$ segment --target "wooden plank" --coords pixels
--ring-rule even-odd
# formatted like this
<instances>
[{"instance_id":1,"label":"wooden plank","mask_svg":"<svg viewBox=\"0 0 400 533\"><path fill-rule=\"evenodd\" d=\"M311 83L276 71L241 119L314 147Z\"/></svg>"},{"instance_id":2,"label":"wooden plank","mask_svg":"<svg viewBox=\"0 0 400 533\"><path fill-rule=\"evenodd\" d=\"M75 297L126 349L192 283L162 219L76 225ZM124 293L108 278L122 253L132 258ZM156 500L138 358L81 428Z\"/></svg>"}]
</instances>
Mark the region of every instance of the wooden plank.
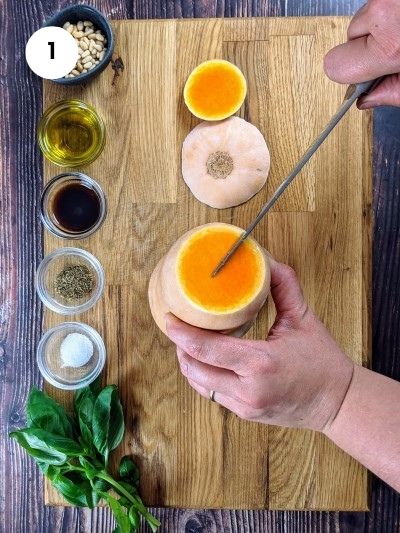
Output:
<instances>
[{"instance_id":1,"label":"wooden plank","mask_svg":"<svg viewBox=\"0 0 400 533\"><path fill-rule=\"evenodd\" d=\"M288 174L315 137L315 116L313 109L314 92L312 88L315 78L314 71L315 65L314 36L309 35L301 36L272 36L265 40L234 42L225 43L225 57L239 66L245 74L249 86L247 103L241 110L241 116L256 125L265 136L272 156L270 173L266 187L257 196L257 206L252 202L253 211L260 208L268 197L272 195L283 179ZM315 206L315 180L314 163L312 159L302 174L292 185L290 194L284 195L273 208L274 211L313 211ZM286 67L282 68L284 61L288 63Z\"/></svg>"},{"instance_id":2,"label":"wooden plank","mask_svg":"<svg viewBox=\"0 0 400 533\"><path fill-rule=\"evenodd\" d=\"M104 380L119 383L126 411L127 435L121 454L130 451L137 457L143 472L142 493L147 504L185 507L246 508L366 508L366 472L315 433L262 426L245 422L195 394L179 374L172 345L156 330L147 307L146 288L153 267L177 237L189 228L216 219L245 226L340 102L343 90L326 80L315 60L330 43L324 36L332 30L332 21L313 19L306 22L301 35L299 20L258 19L238 21L239 29L234 34L231 20L200 20L115 23L117 51L126 66L123 74L115 80L111 68L85 88L67 89L45 84L45 107L66 95L80 97L96 106L107 124L107 143L103 155L86 169L104 188L109 202L109 215L101 230L81 244L96 254L105 266L108 286L101 303L78 319L95 326L104 335L109 354ZM368 261L367 239L363 242L363 209L367 196L362 184L361 171L369 180L370 172L362 145L369 130L355 111L342 129L308 167L254 236L273 253L296 268L309 301L338 338L344 348L352 352L356 360L361 362L363 330L363 267ZM189 71L202 60L223 56L241 65L249 81L249 96L242 113L263 131L271 148L273 164L268 186L253 199L239 208L216 211L197 202L180 178L180 152L183 139L197 122L185 107L181 93ZM263 338L275 314L271 303L262 312L248 338ZM60 246L60 241L46 233L45 252ZM333 38L338 39L345 33L344 19L338 20ZM46 326L63 320L46 311ZM55 167L45 162L45 179L55 174ZM47 502L61 503L58 495L48 492ZM355 306L348 306L348 294L354 294ZM351 152L349 140L355 136L356 141ZM58 391L57 398L67 397ZM125 135L121 143L121 126Z\"/></svg>"}]
</instances>

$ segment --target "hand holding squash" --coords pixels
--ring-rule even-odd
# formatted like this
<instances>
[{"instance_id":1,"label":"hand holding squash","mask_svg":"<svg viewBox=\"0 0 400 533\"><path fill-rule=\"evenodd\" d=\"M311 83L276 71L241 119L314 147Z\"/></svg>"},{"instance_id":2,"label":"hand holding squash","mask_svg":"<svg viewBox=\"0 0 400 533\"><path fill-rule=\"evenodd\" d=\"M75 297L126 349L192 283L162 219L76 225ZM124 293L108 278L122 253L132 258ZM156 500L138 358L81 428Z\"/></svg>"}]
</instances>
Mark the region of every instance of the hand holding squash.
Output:
<instances>
[{"instance_id":1,"label":"hand holding squash","mask_svg":"<svg viewBox=\"0 0 400 533\"><path fill-rule=\"evenodd\" d=\"M244 340L189 326L170 315L166 316L168 336L177 346L177 353L181 370L191 386L203 396L209 399L210 391L215 391L214 400L243 418L265 423L293 427L304 427L322 431L334 419L346 395L353 374L354 364L340 349L324 326L315 316L305 301L295 273L290 267L271 260L271 291L277 311L277 317L266 341Z\"/></svg>"}]
</instances>

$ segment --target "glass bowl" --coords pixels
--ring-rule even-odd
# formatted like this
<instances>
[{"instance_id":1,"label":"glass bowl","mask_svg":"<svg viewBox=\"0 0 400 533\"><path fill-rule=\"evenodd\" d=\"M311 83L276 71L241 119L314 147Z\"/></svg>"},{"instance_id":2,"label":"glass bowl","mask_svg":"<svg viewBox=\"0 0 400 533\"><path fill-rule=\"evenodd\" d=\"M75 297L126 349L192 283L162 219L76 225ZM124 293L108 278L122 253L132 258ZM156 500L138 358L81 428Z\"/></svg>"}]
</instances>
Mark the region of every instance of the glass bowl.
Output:
<instances>
[{"instance_id":1,"label":"glass bowl","mask_svg":"<svg viewBox=\"0 0 400 533\"><path fill-rule=\"evenodd\" d=\"M97 302L103 292L105 280L104 270L97 258L85 250L71 247L65 247L57 250L47 255L39 265L36 275L36 288L39 297L46 307L57 313L64 315L78 314L88 310ZM85 274L90 273L92 288L90 292L81 296L82 290L82 283L77 284L76 279L78 275L81 279L82 267ZM71 285L71 276L75 278L75 284ZM79 271L74 267L81 267ZM64 272L64 276L59 275Z\"/></svg>"},{"instance_id":2,"label":"glass bowl","mask_svg":"<svg viewBox=\"0 0 400 533\"><path fill-rule=\"evenodd\" d=\"M43 113L38 125L38 142L44 156L49 160L59 166L70 167L82 166L93 162L103 150L105 142L105 131L104 122L92 106L78 99L63 100L52 105Z\"/></svg>"},{"instance_id":3,"label":"glass bowl","mask_svg":"<svg viewBox=\"0 0 400 533\"><path fill-rule=\"evenodd\" d=\"M65 322L47 331L40 340L37 350L37 361L39 369L44 379L56 387L65 390L71 390L80 388L88 385L96 379L102 370L104 366L106 358L106 351L104 343L98 332L93 328L85 324L74 322ZM77 333L85 335L91 342L93 346L93 354L87 363L79 367L65 366L60 353L62 343L68 334Z\"/></svg>"},{"instance_id":4,"label":"glass bowl","mask_svg":"<svg viewBox=\"0 0 400 533\"><path fill-rule=\"evenodd\" d=\"M107 205L105 195L101 187L96 181L85 174L80 172L69 172L60 174L54 177L48 182L43 191L41 198L41 219L45 227L56 236L67 239L83 239L94 233L102 225L107 213ZM99 202L99 215L96 222L92 226L85 230L79 231L71 231L62 226L58 220L54 211L54 201L58 192L68 185L74 184L80 184L93 191L97 195Z\"/></svg>"}]
</instances>

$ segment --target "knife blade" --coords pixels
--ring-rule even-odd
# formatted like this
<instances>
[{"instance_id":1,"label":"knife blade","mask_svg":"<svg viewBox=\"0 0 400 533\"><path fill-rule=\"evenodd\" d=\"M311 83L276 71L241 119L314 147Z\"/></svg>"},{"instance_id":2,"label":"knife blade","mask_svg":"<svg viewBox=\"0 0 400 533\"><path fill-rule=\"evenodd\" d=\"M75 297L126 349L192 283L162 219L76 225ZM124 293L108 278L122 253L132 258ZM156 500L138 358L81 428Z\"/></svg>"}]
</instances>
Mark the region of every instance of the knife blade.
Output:
<instances>
[{"instance_id":1,"label":"knife blade","mask_svg":"<svg viewBox=\"0 0 400 533\"><path fill-rule=\"evenodd\" d=\"M349 85L344 98L343 102L338 110L315 140L309 147L290 173L280 185L272 196L262 208L255 218L239 238L234 243L212 272L212 277L216 276L258 224L268 212L302 169L340 121L358 98L364 94L370 92L382 81L383 77L357 84Z\"/></svg>"}]
</instances>

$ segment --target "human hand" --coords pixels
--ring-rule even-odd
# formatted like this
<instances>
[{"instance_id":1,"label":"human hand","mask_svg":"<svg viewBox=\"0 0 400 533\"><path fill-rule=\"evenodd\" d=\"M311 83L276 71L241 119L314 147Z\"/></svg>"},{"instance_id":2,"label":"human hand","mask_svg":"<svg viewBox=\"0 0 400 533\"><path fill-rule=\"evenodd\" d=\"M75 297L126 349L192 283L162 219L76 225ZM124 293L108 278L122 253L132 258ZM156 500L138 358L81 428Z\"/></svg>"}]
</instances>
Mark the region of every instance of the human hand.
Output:
<instances>
[{"instance_id":1,"label":"human hand","mask_svg":"<svg viewBox=\"0 0 400 533\"><path fill-rule=\"evenodd\" d=\"M350 24L347 33L348 41L330 50L325 57L324 66L327 76L334 81L341 83L357 83L388 75L374 91L360 98L357 105L361 110L382 105L389 105L400 106L400 2L396 0L369 0L355 15Z\"/></svg>"},{"instance_id":2,"label":"human hand","mask_svg":"<svg viewBox=\"0 0 400 533\"><path fill-rule=\"evenodd\" d=\"M352 378L354 366L352 362L340 349L324 326L315 316L305 301L295 273L291 268L271 259L271 291L277 313L276 320L265 341L239 339L225 335L196 328L182 322L172 315L167 315L167 331L170 338L177 346L177 354L181 370L191 386L203 396L209 399L210 391L215 391L215 401L229 409L242 418L270 424L323 430L333 421L343 401Z\"/></svg>"}]
</instances>

